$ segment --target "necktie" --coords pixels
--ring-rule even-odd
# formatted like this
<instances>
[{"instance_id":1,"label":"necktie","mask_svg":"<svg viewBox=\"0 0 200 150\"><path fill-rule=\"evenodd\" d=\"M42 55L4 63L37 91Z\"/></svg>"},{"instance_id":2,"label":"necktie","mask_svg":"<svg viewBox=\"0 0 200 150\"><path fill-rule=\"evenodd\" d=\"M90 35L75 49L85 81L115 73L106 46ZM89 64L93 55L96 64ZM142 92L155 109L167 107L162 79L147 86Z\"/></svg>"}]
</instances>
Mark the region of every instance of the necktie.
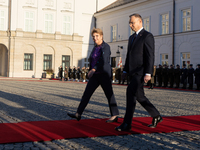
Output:
<instances>
[{"instance_id":1,"label":"necktie","mask_svg":"<svg viewBox=\"0 0 200 150\"><path fill-rule=\"evenodd\" d=\"M135 32L134 35L132 39L131 44L132 45L137 36L137 34Z\"/></svg>"}]
</instances>

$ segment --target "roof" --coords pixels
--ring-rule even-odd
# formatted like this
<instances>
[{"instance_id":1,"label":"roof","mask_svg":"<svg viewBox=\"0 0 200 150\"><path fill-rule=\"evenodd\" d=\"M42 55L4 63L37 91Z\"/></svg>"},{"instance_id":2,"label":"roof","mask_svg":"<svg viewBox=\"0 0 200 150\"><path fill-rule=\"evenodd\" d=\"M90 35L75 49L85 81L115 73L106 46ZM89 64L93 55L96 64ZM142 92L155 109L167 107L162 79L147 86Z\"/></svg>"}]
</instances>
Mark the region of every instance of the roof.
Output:
<instances>
[{"instance_id":1,"label":"roof","mask_svg":"<svg viewBox=\"0 0 200 150\"><path fill-rule=\"evenodd\" d=\"M127 4L138 0L118 0L114 2L102 9L98 11L97 12L97 13L101 12L114 8Z\"/></svg>"}]
</instances>

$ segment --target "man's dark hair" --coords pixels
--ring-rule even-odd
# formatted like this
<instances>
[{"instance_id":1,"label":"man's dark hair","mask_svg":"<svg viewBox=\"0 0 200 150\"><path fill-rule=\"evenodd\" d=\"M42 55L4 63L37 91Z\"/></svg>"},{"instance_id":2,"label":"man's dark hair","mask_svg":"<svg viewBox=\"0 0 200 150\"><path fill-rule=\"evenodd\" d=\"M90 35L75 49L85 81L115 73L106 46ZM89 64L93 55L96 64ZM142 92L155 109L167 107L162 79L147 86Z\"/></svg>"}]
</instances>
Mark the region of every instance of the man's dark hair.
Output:
<instances>
[{"instance_id":1,"label":"man's dark hair","mask_svg":"<svg viewBox=\"0 0 200 150\"><path fill-rule=\"evenodd\" d=\"M142 18L140 14L135 13L129 16L131 18L133 16L137 18L140 18L142 21Z\"/></svg>"}]
</instances>

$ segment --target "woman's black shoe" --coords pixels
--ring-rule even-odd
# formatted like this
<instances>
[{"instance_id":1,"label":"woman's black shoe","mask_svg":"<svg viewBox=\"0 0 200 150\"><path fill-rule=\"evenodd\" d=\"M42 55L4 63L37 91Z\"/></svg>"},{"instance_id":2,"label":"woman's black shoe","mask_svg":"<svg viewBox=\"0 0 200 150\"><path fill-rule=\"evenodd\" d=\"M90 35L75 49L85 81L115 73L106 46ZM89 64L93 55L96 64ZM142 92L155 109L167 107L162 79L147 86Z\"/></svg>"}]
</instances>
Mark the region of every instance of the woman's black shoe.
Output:
<instances>
[{"instance_id":1,"label":"woman's black shoe","mask_svg":"<svg viewBox=\"0 0 200 150\"><path fill-rule=\"evenodd\" d=\"M78 122L81 118L81 115L77 114L79 113L74 114L68 113L66 114L72 118L75 118Z\"/></svg>"},{"instance_id":2,"label":"woman's black shoe","mask_svg":"<svg viewBox=\"0 0 200 150\"><path fill-rule=\"evenodd\" d=\"M110 120L106 120L106 123L110 123L117 122L118 121L118 117L114 117L116 118L112 120L108 119Z\"/></svg>"}]
</instances>

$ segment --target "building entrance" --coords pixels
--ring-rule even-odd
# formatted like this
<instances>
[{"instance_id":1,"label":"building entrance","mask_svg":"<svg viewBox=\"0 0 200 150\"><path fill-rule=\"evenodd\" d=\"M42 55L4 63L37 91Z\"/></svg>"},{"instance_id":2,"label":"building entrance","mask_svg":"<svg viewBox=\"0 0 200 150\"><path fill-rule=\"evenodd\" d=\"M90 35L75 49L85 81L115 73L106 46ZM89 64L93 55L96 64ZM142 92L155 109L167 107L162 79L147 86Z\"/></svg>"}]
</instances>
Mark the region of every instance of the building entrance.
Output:
<instances>
[{"instance_id":1,"label":"building entrance","mask_svg":"<svg viewBox=\"0 0 200 150\"><path fill-rule=\"evenodd\" d=\"M7 75L8 61L8 51L6 46L2 44L0 44L0 76L2 76L6 77Z\"/></svg>"}]
</instances>

